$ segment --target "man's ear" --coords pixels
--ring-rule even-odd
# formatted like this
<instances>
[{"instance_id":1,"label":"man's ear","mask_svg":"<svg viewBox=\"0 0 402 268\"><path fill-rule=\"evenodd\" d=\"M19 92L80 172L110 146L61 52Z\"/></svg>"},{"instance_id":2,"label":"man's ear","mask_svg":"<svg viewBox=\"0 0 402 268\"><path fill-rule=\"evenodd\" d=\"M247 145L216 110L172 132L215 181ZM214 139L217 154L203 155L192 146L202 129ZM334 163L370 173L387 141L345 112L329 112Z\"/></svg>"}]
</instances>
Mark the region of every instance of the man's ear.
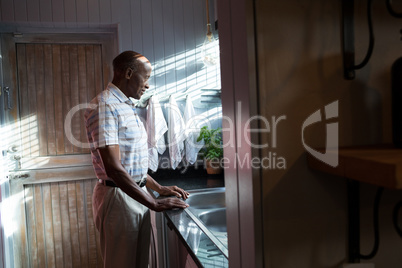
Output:
<instances>
[{"instance_id":1,"label":"man's ear","mask_svg":"<svg viewBox=\"0 0 402 268\"><path fill-rule=\"evenodd\" d=\"M133 70L131 68L127 68L126 72L125 73L125 78L129 80L131 77L133 73Z\"/></svg>"}]
</instances>

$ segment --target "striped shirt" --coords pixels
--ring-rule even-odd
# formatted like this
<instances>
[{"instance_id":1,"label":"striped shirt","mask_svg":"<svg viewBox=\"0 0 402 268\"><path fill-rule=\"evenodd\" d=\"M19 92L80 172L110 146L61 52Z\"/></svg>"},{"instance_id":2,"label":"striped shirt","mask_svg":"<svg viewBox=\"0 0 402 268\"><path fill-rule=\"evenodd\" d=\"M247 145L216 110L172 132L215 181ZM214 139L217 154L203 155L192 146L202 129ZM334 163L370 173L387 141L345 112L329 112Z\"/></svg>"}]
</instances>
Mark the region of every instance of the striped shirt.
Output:
<instances>
[{"instance_id":1,"label":"striped shirt","mask_svg":"<svg viewBox=\"0 0 402 268\"><path fill-rule=\"evenodd\" d=\"M147 134L143 124L138 116L133 102L128 98L113 84L110 82L106 89L96 96L90 103L90 107L86 110L84 115L87 132L87 137L90 144L93 165L98 179L107 180L113 180L107 176L106 172L97 149L110 145L119 145L120 153L120 159L122 164L130 176L137 182L146 177L148 169L148 155Z\"/></svg>"}]
</instances>

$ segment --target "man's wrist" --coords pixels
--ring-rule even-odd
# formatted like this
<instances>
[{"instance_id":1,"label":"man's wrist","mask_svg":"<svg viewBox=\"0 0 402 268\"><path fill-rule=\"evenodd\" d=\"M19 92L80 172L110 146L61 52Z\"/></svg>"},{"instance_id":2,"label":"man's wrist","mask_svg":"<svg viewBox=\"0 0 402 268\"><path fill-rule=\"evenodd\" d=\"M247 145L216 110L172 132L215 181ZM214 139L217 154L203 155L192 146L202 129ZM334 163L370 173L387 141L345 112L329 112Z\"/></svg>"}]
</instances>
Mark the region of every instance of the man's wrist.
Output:
<instances>
[{"instance_id":1,"label":"man's wrist","mask_svg":"<svg viewBox=\"0 0 402 268\"><path fill-rule=\"evenodd\" d=\"M159 188L158 186L158 191L156 191L160 194L161 194L165 193L166 189L166 187L164 186L162 186L158 184Z\"/></svg>"},{"instance_id":2,"label":"man's wrist","mask_svg":"<svg viewBox=\"0 0 402 268\"><path fill-rule=\"evenodd\" d=\"M164 186L162 186L158 183L149 175L147 175L147 182L146 186L159 193L160 194L161 194L162 188Z\"/></svg>"}]
</instances>

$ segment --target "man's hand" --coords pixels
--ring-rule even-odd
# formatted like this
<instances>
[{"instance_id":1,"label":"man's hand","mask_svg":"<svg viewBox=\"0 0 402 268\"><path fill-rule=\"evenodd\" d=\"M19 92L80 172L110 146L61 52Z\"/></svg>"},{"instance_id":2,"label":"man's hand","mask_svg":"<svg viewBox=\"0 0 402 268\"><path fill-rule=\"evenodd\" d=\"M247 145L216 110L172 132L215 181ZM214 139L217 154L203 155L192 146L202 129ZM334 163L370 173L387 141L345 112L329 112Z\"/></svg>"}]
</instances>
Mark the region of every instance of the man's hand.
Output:
<instances>
[{"instance_id":1,"label":"man's hand","mask_svg":"<svg viewBox=\"0 0 402 268\"><path fill-rule=\"evenodd\" d=\"M188 198L189 194L189 193L182 189L176 186L162 186L158 193L161 195L166 196L171 196L173 195L179 198L183 198L183 200L186 200Z\"/></svg>"},{"instance_id":2,"label":"man's hand","mask_svg":"<svg viewBox=\"0 0 402 268\"><path fill-rule=\"evenodd\" d=\"M156 212L160 212L162 211L171 209L176 208L181 208L183 209L189 206L188 204L187 204L183 201L177 198L166 198L162 199L156 199L156 205L154 209Z\"/></svg>"},{"instance_id":3,"label":"man's hand","mask_svg":"<svg viewBox=\"0 0 402 268\"><path fill-rule=\"evenodd\" d=\"M158 183L148 174L147 177L147 182L146 186L151 189L159 193L159 195L166 196L175 196L184 200L188 199L189 193L182 189L176 186L162 186Z\"/></svg>"}]
</instances>

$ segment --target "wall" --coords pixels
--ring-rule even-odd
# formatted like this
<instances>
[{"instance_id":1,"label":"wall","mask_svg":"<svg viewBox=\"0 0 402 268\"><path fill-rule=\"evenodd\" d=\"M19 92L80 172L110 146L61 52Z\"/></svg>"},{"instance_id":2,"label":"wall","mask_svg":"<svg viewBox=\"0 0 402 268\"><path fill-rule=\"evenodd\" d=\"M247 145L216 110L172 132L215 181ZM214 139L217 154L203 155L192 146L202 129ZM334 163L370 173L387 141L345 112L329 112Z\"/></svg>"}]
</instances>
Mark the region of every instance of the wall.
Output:
<instances>
[{"instance_id":1,"label":"wall","mask_svg":"<svg viewBox=\"0 0 402 268\"><path fill-rule=\"evenodd\" d=\"M393 62L402 55L400 36L400 21L387 14L385 1L374 1L373 18L376 41L374 52L368 66L356 72L356 80L348 81L343 79L340 33L340 1L293 0L289 1L256 1L256 20L259 76L259 112L272 122L271 117L287 116L277 124L276 148L272 142L273 134L262 135L262 143L268 142L270 147L262 151L262 156L267 156L271 153L286 160L286 168L271 167L263 170L262 184L265 267L284 268L338 267L347 260L346 246L347 224L346 183L345 179L311 171L306 164L306 156L301 137L302 124L309 115L333 101L339 101L339 117L331 122L339 121L339 146L391 142L391 120L390 69ZM380 246L378 254L372 261L376 264L376 268L402 267L402 260L399 253L402 247L402 242L392 226L392 208L400 199L401 191L385 190L380 207ZM361 193L361 253L368 254L373 246L372 208L376 187L362 184ZM365 1L357 0L356 5L356 63L361 62L367 48L368 32L366 24ZM314 148L325 147L325 123L311 125L306 132L306 144Z\"/></svg>"}]
</instances>

